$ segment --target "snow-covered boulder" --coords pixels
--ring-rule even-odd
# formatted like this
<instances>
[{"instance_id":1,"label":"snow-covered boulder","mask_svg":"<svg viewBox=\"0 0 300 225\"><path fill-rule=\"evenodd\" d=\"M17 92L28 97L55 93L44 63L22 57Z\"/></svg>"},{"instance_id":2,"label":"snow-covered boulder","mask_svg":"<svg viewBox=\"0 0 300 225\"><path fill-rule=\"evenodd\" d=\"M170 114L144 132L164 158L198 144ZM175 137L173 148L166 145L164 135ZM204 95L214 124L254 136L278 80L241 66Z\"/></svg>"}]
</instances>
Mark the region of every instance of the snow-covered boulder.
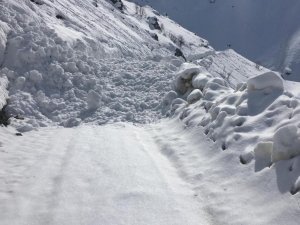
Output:
<instances>
[{"instance_id":1,"label":"snow-covered boulder","mask_svg":"<svg viewBox=\"0 0 300 225\"><path fill-rule=\"evenodd\" d=\"M251 78L247 81L247 85L248 91L262 90L265 89L274 89L282 91L284 90L283 80L280 76L280 75L274 72L270 71L265 73L264 73L255 77Z\"/></svg>"},{"instance_id":2,"label":"snow-covered boulder","mask_svg":"<svg viewBox=\"0 0 300 225\"><path fill-rule=\"evenodd\" d=\"M274 144L272 154L272 162L276 162L276 161L289 159L296 156L300 154L300 135L298 131L298 128L294 125L288 125L281 128L274 134L273 138Z\"/></svg>"},{"instance_id":3,"label":"snow-covered boulder","mask_svg":"<svg viewBox=\"0 0 300 225\"><path fill-rule=\"evenodd\" d=\"M196 65L188 63L183 63L181 66L179 71L176 76L174 83L173 83L175 91L179 92L180 94L184 94L192 84L192 77L200 73L200 67Z\"/></svg>"},{"instance_id":4,"label":"snow-covered boulder","mask_svg":"<svg viewBox=\"0 0 300 225\"><path fill-rule=\"evenodd\" d=\"M191 104L201 99L203 96L202 92L198 89L193 90L189 95L188 94L187 101L190 105Z\"/></svg>"}]
</instances>

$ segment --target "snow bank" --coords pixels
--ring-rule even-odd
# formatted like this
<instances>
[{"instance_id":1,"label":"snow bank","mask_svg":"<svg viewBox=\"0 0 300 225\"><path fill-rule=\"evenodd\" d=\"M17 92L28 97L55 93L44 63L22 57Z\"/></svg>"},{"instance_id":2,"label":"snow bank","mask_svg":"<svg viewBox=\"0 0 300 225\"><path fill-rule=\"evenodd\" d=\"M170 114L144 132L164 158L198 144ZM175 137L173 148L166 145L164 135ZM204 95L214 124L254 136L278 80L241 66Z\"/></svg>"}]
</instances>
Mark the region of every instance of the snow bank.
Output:
<instances>
[{"instance_id":1,"label":"snow bank","mask_svg":"<svg viewBox=\"0 0 300 225\"><path fill-rule=\"evenodd\" d=\"M300 136L299 132L300 122L300 103L299 97L293 94L300 86L299 84L293 84L288 91L284 89L284 81L277 73L270 71L254 76L250 73L249 80L245 83L240 83L235 87L231 88L232 83L227 79L221 79L219 75L213 75L209 73L206 64L201 63L197 66L184 63L174 78L175 86L174 90L178 92L178 96L182 98L182 102L176 99L174 101L178 102L178 105L171 104L169 114L180 120L187 126L201 126L205 135L214 142L221 150L234 149L247 149L247 151L239 153L240 161L244 164L251 163L252 159L255 158L255 171L259 171L281 160L287 160L296 156L300 155ZM253 65L253 74L257 73L257 69ZM188 104L182 104L187 101Z\"/></svg>"}]
</instances>

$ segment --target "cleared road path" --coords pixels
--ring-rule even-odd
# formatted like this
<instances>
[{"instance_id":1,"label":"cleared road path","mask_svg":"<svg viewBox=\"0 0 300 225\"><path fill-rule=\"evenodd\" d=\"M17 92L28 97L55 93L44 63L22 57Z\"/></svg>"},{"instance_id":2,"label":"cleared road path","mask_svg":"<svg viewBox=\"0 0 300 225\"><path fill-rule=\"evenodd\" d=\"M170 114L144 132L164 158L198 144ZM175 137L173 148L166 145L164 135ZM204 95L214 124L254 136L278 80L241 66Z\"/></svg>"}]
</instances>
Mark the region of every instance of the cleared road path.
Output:
<instances>
[{"instance_id":1,"label":"cleared road path","mask_svg":"<svg viewBox=\"0 0 300 225\"><path fill-rule=\"evenodd\" d=\"M207 224L205 215L201 210L190 185L183 181L171 164L160 152L159 146L151 137L147 129L126 124L116 124L104 126L84 126L70 129L64 128L48 128L27 133L20 137L10 139L7 135L4 139L5 146L0 147L0 224L5 225L133 225L203 225Z\"/></svg>"}]
</instances>

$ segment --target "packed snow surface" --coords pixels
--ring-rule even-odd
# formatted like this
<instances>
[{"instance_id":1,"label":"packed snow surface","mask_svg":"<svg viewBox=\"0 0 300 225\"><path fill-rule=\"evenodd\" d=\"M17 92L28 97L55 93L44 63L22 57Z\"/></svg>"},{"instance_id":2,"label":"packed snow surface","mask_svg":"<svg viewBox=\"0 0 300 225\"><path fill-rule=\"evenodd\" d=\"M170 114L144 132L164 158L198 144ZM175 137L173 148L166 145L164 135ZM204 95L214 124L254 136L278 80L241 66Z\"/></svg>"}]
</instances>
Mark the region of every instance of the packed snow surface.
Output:
<instances>
[{"instance_id":1,"label":"packed snow surface","mask_svg":"<svg viewBox=\"0 0 300 225\"><path fill-rule=\"evenodd\" d=\"M53 224L66 225L71 224L136 225L154 225L161 224L180 225L184 224L193 225L217 224L230 225L284 224L298 225L300 195L290 195L290 187L296 193L300 187L297 179L300 171L299 157L292 161L280 161L270 168L258 172L253 169L255 163L244 165L240 163L237 151L223 151L202 132L203 128L189 128L175 120L171 121L167 120L155 125L148 125L141 127L121 123L101 126L81 126L74 128L42 128L38 131L27 132L21 137L15 136L13 131L6 131L2 138L3 143L0 149L0 165L2 169L0 173L0 219L2 225L28 225Z\"/></svg>"},{"instance_id":2,"label":"packed snow surface","mask_svg":"<svg viewBox=\"0 0 300 225\"><path fill-rule=\"evenodd\" d=\"M5 138L5 148L0 150L1 160L0 165L2 169L0 173L0 220L2 225L39 225L43 224L76 225L88 224L117 225L155 225L159 224L174 225L190 224L188 225L209 224L209 217L202 208L189 184L182 180L173 166L159 151L159 147L147 130L135 126L123 124L104 126L86 126L70 129L63 128L55 129L44 128L37 132L26 133L26 137L17 138L7 134Z\"/></svg>"}]
</instances>

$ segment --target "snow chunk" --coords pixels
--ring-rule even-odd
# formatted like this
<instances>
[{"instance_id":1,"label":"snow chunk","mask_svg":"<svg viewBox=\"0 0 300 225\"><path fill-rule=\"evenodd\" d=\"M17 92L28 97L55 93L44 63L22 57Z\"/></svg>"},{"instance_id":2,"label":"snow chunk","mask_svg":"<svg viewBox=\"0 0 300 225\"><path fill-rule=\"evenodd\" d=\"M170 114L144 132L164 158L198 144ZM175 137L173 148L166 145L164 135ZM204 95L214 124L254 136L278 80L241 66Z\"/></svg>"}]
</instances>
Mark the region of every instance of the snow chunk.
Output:
<instances>
[{"instance_id":1,"label":"snow chunk","mask_svg":"<svg viewBox=\"0 0 300 225\"><path fill-rule=\"evenodd\" d=\"M181 77L183 79L190 79L195 75L199 74L200 72L200 67L196 65L188 63L183 63L178 73L177 72L177 77Z\"/></svg>"},{"instance_id":2,"label":"snow chunk","mask_svg":"<svg viewBox=\"0 0 300 225\"><path fill-rule=\"evenodd\" d=\"M26 78L22 76L18 77L16 80L15 87L20 90L24 88L23 87L26 81Z\"/></svg>"},{"instance_id":3,"label":"snow chunk","mask_svg":"<svg viewBox=\"0 0 300 225\"><path fill-rule=\"evenodd\" d=\"M254 150L255 164L255 170L257 171L262 169L271 165L271 158L273 146L273 142L261 142L259 143L258 143Z\"/></svg>"},{"instance_id":4,"label":"snow chunk","mask_svg":"<svg viewBox=\"0 0 300 225\"><path fill-rule=\"evenodd\" d=\"M101 100L101 96L96 92L92 90L90 91L89 91L87 99L88 107L88 109L95 110L98 108L99 108Z\"/></svg>"},{"instance_id":5,"label":"snow chunk","mask_svg":"<svg viewBox=\"0 0 300 225\"><path fill-rule=\"evenodd\" d=\"M247 152L240 155L240 162L243 164L247 164L251 162L253 160L254 156L252 150L251 152Z\"/></svg>"},{"instance_id":6,"label":"snow chunk","mask_svg":"<svg viewBox=\"0 0 300 225\"><path fill-rule=\"evenodd\" d=\"M275 133L273 138L274 144L272 155L272 162L276 162L276 161L289 159L296 156L300 154L300 137L298 132L298 128L294 125L288 125L281 128Z\"/></svg>"},{"instance_id":7,"label":"snow chunk","mask_svg":"<svg viewBox=\"0 0 300 225\"><path fill-rule=\"evenodd\" d=\"M29 72L29 78L32 82L37 83L41 82L43 78L42 74L36 70L33 70Z\"/></svg>"},{"instance_id":8,"label":"snow chunk","mask_svg":"<svg viewBox=\"0 0 300 225\"><path fill-rule=\"evenodd\" d=\"M81 119L79 118L70 118L66 121L65 121L63 125L65 125L63 126L69 128L78 126L81 122Z\"/></svg>"},{"instance_id":9,"label":"snow chunk","mask_svg":"<svg viewBox=\"0 0 300 225\"><path fill-rule=\"evenodd\" d=\"M191 81L193 77L194 76L200 73L200 67L189 63L183 63L179 71L176 76L174 83L173 83L175 91L179 92L180 94L184 94L188 89L191 85Z\"/></svg>"},{"instance_id":10,"label":"snow chunk","mask_svg":"<svg viewBox=\"0 0 300 225\"><path fill-rule=\"evenodd\" d=\"M269 88L270 89L276 89L282 91L284 90L283 81L283 80L280 76L280 75L274 72L270 71L249 79L247 83L248 91L260 90Z\"/></svg>"},{"instance_id":11,"label":"snow chunk","mask_svg":"<svg viewBox=\"0 0 300 225\"><path fill-rule=\"evenodd\" d=\"M202 92L198 89L193 90L189 95L188 94L187 101L190 105L191 104L201 99L203 96Z\"/></svg>"},{"instance_id":12,"label":"snow chunk","mask_svg":"<svg viewBox=\"0 0 300 225\"><path fill-rule=\"evenodd\" d=\"M177 93L175 91L172 91L168 92L165 96L163 100L163 105L165 106L169 106L172 102L173 100L177 98Z\"/></svg>"},{"instance_id":13,"label":"snow chunk","mask_svg":"<svg viewBox=\"0 0 300 225\"><path fill-rule=\"evenodd\" d=\"M193 87L198 89L203 90L205 86L208 82L211 77L211 74L207 72L202 72L204 73L201 73L193 77L192 82Z\"/></svg>"}]
</instances>

